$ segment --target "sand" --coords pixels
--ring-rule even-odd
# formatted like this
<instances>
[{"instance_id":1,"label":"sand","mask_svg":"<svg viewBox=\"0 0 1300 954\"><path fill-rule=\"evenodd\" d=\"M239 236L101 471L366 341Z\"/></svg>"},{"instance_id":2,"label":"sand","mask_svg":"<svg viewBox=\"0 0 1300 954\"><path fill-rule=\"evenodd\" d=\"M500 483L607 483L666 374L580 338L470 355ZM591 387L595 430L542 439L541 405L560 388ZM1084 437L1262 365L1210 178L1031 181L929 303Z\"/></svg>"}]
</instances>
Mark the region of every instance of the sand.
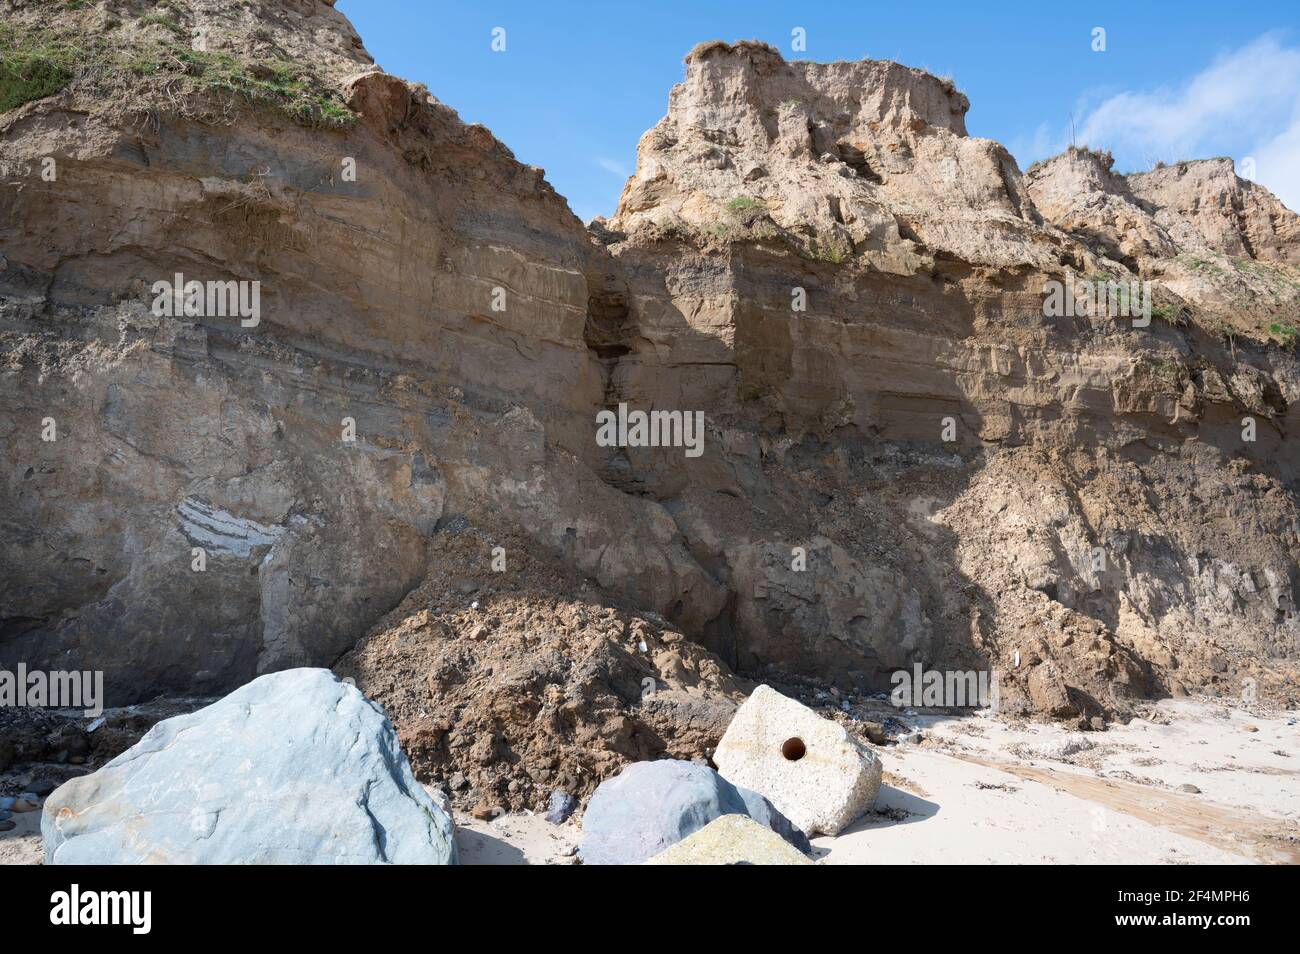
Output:
<instances>
[{"instance_id":1,"label":"sand","mask_svg":"<svg viewBox=\"0 0 1300 954\"><path fill-rule=\"evenodd\" d=\"M556 826L546 821L544 815L525 812L505 815L491 821L482 821L460 813L456 813L457 843L461 863L468 865L488 865L492 864L521 865L576 864L576 847L581 837L580 832L572 821Z\"/></svg>"},{"instance_id":2,"label":"sand","mask_svg":"<svg viewBox=\"0 0 1300 954\"><path fill-rule=\"evenodd\" d=\"M825 863L1048 863L1099 864L1294 863L1300 860L1300 800L1293 795L1300 768L1300 726L1296 713L1252 714L1205 701L1169 700L1150 706L1148 716L1103 733L1075 734L1054 725L1007 726L986 714L958 718L915 716L925 740L888 749L882 755L887 774L876 811L835 838L816 838L813 845ZM1062 759L1041 755L1070 737L1094 746ZM1194 785L1201 794L1179 791L1181 785Z\"/></svg>"},{"instance_id":3,"label":"sand","mask_svg":"<svg viewBox=\"0 0 1300 954\"><path fill-rule=\"evenodd\" d=\"M5 832L0 832L0 865L11 864L40 864L42 859L42 841L40 835L40 826L41 812L14 813L12 819L16 824L15 829Z\"/></svg>"}]
</instances>

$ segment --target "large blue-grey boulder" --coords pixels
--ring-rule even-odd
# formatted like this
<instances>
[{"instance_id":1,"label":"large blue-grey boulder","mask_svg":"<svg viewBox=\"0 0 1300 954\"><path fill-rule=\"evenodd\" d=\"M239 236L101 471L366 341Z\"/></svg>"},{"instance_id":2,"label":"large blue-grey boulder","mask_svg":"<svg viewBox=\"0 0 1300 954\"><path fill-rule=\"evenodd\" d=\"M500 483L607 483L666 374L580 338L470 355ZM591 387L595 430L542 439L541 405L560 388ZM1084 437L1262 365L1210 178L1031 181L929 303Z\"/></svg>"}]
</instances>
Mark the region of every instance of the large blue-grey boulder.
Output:
<instances>
[{"instance_id":1,"label":"large blue-grey boulder","mask_svg":"<svg viewBox=\"0 0 1300 954\"><path fill-rule=\"evenodd\" d=\"M761 795L741 790L708 767L685 761L664 760L629 764L618 776L602 782L590 798L582 823L583 838L578 852L585 864L640 864L725 814L739 814L755 818L804 852L809 850L808 840Z\"/></svg>"},{"instance_id":2,"label":"large blue-grey boulder","mask_svg":"<svg viewBox=\"0 0 1300 954\"><path fill-rule=\"evenodd\" d=\"M453 822L416 780L383 709L326 669L295 669L262 676L202 710L158 723L134 746L92 774L69 781L53 792L45 803L42 826L46 864L123 864L156 863L217 864L457 864Z\"/></svg>"}]
</instances>

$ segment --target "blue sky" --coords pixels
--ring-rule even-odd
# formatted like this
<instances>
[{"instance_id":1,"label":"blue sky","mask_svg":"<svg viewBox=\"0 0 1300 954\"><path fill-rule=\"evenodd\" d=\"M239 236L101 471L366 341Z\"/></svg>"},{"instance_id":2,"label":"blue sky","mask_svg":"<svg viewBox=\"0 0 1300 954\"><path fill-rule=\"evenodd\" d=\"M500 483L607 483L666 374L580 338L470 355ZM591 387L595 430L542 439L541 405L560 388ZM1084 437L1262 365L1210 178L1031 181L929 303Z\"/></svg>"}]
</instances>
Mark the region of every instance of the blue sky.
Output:
<instances>
[{"instance_id":1,"label":"blue sky","mask_svg":"<svg viewBox=\"0 0 1300 954\"><path fill-rule=\"evenodd\" d=\"M422 82L467 121L484 123L524 161L540 166L581 219L612 212L625 177L634 169L638 137L664 114L669 88L682 78L684 53L703 39L762 39L793 60L887 58L952 77L972 103L966 120L970 134L1001 140L1024 166L1069 144L1072 119L1076 142L1112 149L1119 171L1148 168L1155 161L1225 155L1300 210L1300 3L1257 0L1226 6L1220 2L1047 4L930 2L923 4L856 2L791 3L658 0L654 2L448 3L425 0L338 0L378 63L388 72ZM807 53L791 52L791 30L806 30ZM495 53L491 47L494 27L505 28L505 49ZM1105 28L1105 52L1092 51L1094 27Z\"/></svg>"}]
</instances>

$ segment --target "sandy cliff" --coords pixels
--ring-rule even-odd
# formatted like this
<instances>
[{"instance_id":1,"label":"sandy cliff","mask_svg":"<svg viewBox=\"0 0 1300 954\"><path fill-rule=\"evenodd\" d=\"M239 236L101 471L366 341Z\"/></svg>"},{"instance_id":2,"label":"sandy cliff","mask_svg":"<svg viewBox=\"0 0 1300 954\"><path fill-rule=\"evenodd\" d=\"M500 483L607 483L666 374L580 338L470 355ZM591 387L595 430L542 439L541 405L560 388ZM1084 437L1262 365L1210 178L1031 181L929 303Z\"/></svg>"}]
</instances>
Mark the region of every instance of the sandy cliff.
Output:
<instances>
[{"instance_id":1,"label":"sandy cliff","mask_svg":"<svg viewBox=\"0 0 1300 954\"><path fill-rule=\"evenodd\" d=\"M1300 280L1297 216L1217 159L1120 177L1100 155L1075 150L1023 175L1003 146L966 135L966 100L950 83L891 62L788 63L763 43L707 43L691 52L663 119L645 135L615 215L584 228L537 170L422 89L379 70L331 3L208 3L173 4L161 21L150 3L110 2L48 16L48 4L4 3L6 61L51 64L0 122L0 663L104 669L111 699L226 690L265 670L337 661L370 634L346 662L441 772L463 770L513 804L533 804L567 765L526 773L561 750L613 752L582 764L588 776L717 732L737 691L727 668L753 678L814 677L847 692L884 689L898 666L996 669L1006 710L1088 721L1125 713L1135 697L1194 689L1295 697L1300 538L1296 442L1300 377L1293 348ZM619 406L704 412L705 451L599 446L595 414ZM452 553L487 625L472 659L449 645L416 656L442 675L416 684L384 674L382 647L413 639L468 638L483 621L442 599L417 605ZM154 315L152 285L180 273L189 281L260 281L261 319ZM1153 320L1045 315L1046 282L1152 281ZM504 640L545 624L550 692L519 713L502 701L532 661ZM571 673L571 661L644 643L626 613L649 619L664 647L695 641L650 666L622 660ZM557 569L517 592L493 563L494 533ZM665 681L682 703L661 719L647 709L641 678ZM447 728L483 698L472 724L496 739L486 756ZM442 533L484 527L477 549L448 548ZM518 601L566 604L531 623ZM613 742L592 748L572 741L586 731ZM591 603L613 614L593 635Z\"/></svg>"}]
</instances>

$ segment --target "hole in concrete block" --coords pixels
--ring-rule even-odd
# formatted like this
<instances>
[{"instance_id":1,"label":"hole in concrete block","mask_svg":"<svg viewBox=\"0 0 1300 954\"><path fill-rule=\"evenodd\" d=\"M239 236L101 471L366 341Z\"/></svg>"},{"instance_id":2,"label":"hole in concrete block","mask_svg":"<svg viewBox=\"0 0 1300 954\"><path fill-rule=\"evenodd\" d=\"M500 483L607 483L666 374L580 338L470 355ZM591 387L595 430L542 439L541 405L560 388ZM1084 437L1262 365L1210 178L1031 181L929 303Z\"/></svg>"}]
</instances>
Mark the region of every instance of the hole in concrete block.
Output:
<instances>
[{"instance_id":1,"label":"hole in concrete block","mask_svg":"<svg viewBox=\"0 0 1300 954\"><path fill-rule=\"evenodd\" d=\"M787 760L796 761L804 757L806 750L804 742L799 737L792 737L783 743L781 749L783 755Z\"/></svg>"}]
</instances>

